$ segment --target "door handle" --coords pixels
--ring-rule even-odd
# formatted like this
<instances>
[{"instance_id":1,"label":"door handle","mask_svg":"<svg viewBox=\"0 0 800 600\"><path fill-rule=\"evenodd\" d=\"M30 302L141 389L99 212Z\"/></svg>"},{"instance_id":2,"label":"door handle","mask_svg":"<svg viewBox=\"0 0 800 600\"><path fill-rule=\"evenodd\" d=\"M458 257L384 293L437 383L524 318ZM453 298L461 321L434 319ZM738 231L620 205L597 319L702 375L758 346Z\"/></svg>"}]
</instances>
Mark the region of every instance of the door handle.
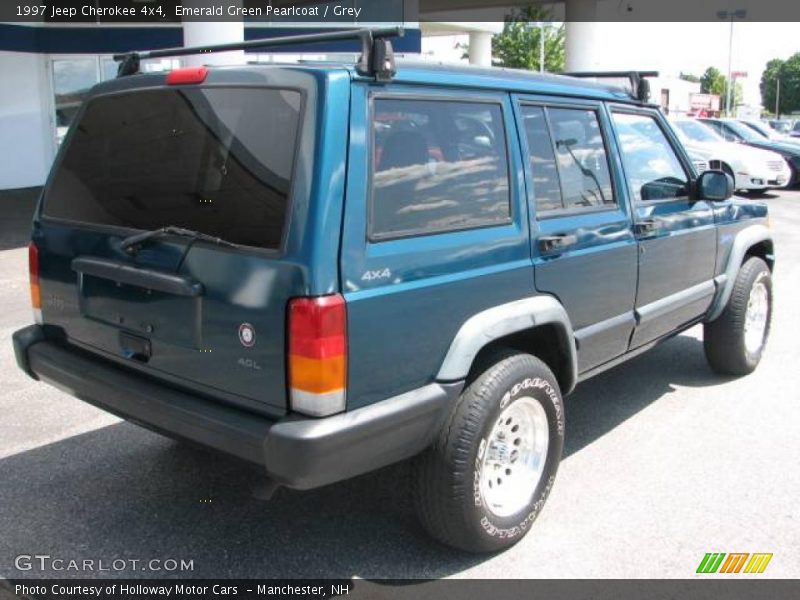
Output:
<instances>
[{"instance_id":1,"label":"door handle","mask_svg":"<svg viewBox=\"0 0 800 600\"><path fill-rule=\"evenodd\" d=\"M636 234L646 236L652 235L656 233L658 229L658 222L654 219L644 219L635 223L634 229Z\"/></svg>"},{"instance_id":2,"label":"door handle","mask_svg":"<svg viewBox=\"0 0 800 600\"><path fill-rule=\"evenodd\" d=\"M541 252L549 252L557 249L576 244L577 242L577 236L572 234L557 234L559 235L540 236L537 241Z\"/></svg>"}]
</instances>

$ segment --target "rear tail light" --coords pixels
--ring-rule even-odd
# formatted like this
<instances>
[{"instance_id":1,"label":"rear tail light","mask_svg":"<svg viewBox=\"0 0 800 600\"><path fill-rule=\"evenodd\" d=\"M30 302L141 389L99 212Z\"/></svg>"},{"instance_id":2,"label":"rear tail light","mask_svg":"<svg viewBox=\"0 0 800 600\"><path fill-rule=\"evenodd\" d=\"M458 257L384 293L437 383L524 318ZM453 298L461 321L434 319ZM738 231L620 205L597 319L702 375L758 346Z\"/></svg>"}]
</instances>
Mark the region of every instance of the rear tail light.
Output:
<instances>
[{"instance_id":1,"label":"rear tail light","mask_svg":"<svg viewBox=\"0 0 800 600\"><path fill-rule=\"evenodd\" d=\"M312 416L327 416L345 410L347 362L347 330L345 301L341 295L297 298L290 300L288 314L288 377L291 409Z\"/></svg>"},{"instance_id":2,"label":"rear tail light","mask_svg":"<svg viewBox=\"0 0 800 600\"><path fill-rule=\"evenodd\" d=\"M29 260L29 274L30 284L31 302L34 313L34 318L37 323L42 323L42 313L41 294L39 274L39 254L37 246L32 241L28 247Z\"/></svg>"}]
</instances>

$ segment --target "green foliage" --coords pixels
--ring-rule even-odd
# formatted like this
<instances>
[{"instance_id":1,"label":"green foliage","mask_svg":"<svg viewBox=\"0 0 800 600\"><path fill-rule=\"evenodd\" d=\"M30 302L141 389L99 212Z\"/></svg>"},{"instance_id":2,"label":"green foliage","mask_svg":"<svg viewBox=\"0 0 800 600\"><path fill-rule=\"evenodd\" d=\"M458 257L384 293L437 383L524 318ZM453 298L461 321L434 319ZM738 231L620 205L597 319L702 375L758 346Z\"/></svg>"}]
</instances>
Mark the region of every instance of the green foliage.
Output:
<instances>
[{"instance_id":1,"label":"green foliage","mask_svg":"<svg viewBox=\"0 0 800 600\"><path fill-rule=\"evenodd\" d=\"M725 84L726 78L718 69L712 66L713 67L708 67L700 79L701 87L701 92L705 93L718 95L721 97L725 97Z\"/></svg>"},{"instance_id":2,"label":"green foliage","mask_svg":"<svg viewBox=\"0 0 800 600\"><path fill-rule=\"evenodd\" d=\"M800 111L800 51L784 61L780 59L772 59L767 63L760 82L760 88L763 106L769 110L775 110L775 104L778 78L780 82L779 113L784 114Z\"/></svg>"},{"instance_id":3,"label":"green foliage","mask_svg":"<svg viewBox=\"0 0 800 600\"><path fill-rule=\"evenodd\" d=\"M727 77L716 68L711 65L704 73L700 79L701 88L701 92L711 94L718 95L721 100L721 107L724 111L727 91ZM732 109L743 103L743 91L741 83L735 82L734 84L731 105Z\"/></svg>"},{"instance_id":4,"label":"green foliage","mask_svg":"<svg viewBox=\"0 0 800 600\"><path fill-rule=\"evenodd\" d=\"M701 78L693 74L680 72L679 77L682 80L688 81L694 83L699 83L701 80Z\"/></svg>"},{"instance_id":5,"label":"green foliage","mask_svg":"<svg viewBox=\"0 0 800 600\"><path fill-rule=\"evenodd\" d=\"M552 23L552 14L549 9L535 5L512 11L506 18L503 32L493 37L492 43L493 59L499 64L506 67L533 70L540 70L540 43L542 30L536 22L545 22L544 33L544 70L551 72L562 72L565 67L565 35L564 26L554 27Z\"/></svg>"}]
</instances>

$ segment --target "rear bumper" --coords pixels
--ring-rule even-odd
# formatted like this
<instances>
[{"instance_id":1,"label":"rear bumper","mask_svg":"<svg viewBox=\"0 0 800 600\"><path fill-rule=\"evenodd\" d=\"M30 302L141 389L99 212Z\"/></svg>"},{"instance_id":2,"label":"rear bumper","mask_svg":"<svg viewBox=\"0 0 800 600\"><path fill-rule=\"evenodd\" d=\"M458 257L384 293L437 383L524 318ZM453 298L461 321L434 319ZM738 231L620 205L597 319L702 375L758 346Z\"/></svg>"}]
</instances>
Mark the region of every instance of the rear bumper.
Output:
<instances>
[{"instance_id":1,"label":"rear bumper","mask_svg":"<svg viewBox=\"0 0 800 600\"><path fill-rule=\"evenodd\" d=\"M460 392L462 384L432 384L363 408L321 419L308 418L292 415L276 421L248 411L176 389L87 353L47 339L42 327L34 325L16 332L12 338L19 367L31 376L61 389L78 398L134 423L171 436L188 439L264 466L269 476L286 487L309 489L349 478L416 455L432 442L447 414L452 400Z\"/></svg>"}]
</instances>

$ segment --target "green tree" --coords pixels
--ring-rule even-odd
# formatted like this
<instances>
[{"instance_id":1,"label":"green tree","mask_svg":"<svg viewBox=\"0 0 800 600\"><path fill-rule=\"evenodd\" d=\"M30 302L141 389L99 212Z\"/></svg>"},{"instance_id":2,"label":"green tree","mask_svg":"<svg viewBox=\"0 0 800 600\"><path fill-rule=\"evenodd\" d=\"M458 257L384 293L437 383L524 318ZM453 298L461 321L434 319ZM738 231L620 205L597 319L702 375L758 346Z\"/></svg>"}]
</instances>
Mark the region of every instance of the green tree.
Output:
<instances>
[{"instance_id":1,"label":"green tree","mask_svg":"<svg viewBox=\"0 0 800 600\"><path fill-rule=\"evenodd\" d=\"M768 110L774 110L776 101L777 83L780 76L784 61L776 58L767 62L764 72L762 74L759 86L762 100L762 105ZM779 112L784 112L786 104L781 97L780 102Z\"/></svg>"},{"instance_id":2,"label":"green tree","mask_svg":"<svg viewBox=\"0 0 800 600\"><path fill-rule=\"evenodd\" d=\"M701 80L701 78L693 74L680 72L679 77L681 80L688 81L694 83L699 83Z\"/></svg>"},{"instance_id":3,"label":"green tree","mask_svg":"<svg viewBox=\"0 0 800 600\"><path fill-rule=\"evenodd\" d=\"M493 37L492 44L494 62L506 67L533 70L540 70L540 43L542 30L536 22L545 22L544 33L544 70L551 72L562 72L565 67L565 35L564 26L556 27L552 25L552 14L549 9L536 5L531 5L518 10L514 10L506 17L503 32Z\"/></svg>"},{"instance_id":4,"label":"green tree","mask_svg":"<svg viewBox=\"0 0 800 600\"><path fill-rule=\"evenodd\" d=\"M767 64L761 78L760 87L762 102L766 109L771 110L775 109L777 86L777 81L780 80L779 113L785 114L800 110L800 52L793 55L786 60L776 59L770 60Z\"/></svg>"},{"instance_id":5,"label":"green tree","mask_svg":"<svg viewBox=\"0 0 800 600\"><path fill-rule=\"evenodd\" d=\"M724 97L725 93L725 84L726 78L718 69L712 66L713 67L708 67L700 79L702 93L715 94Z\"/></svg>"},{"instance_id":6,"label":"green tree","mask_svg":"<svg viewBox=\"0 0 800 600\"><path fill-rule=\"evenodd\" d=\"M719 96L721 100L721 106L724 111L726 101L727 87L727 77L716 68L712 66L707 68L700 80L701 88L701 92L712 94ZM741 83L734 81L731 105L732 110L743 102L743 89Z\"/></svg>"}]
</instances>

